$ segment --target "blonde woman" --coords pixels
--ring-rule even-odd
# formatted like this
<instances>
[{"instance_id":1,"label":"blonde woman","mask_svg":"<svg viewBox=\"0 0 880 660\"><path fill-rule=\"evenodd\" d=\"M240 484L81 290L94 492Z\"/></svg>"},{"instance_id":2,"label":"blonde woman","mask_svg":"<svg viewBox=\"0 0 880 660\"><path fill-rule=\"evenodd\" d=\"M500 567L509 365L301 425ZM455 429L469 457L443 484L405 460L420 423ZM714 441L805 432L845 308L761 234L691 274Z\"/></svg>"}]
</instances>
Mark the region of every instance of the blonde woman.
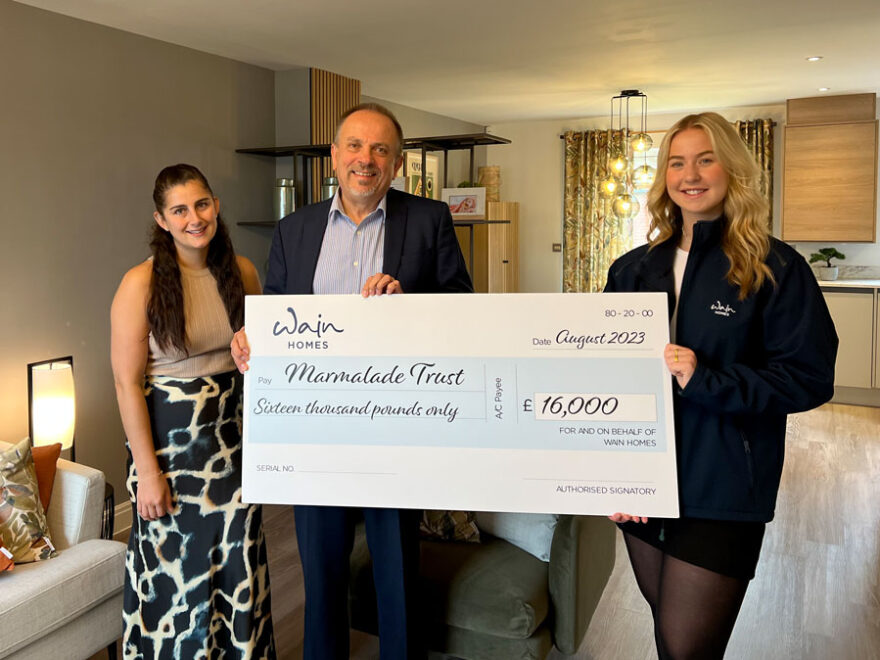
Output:
<instances>
[{"instance_id":1,"label":"blonde woman","mask_svg":"<svg viewBox=\"0 0 880 660\"><path fill-rule=\"evenodd\" d=\"M652 218L648 244L621 256L610 268L606 292L661 291L668 294L672 342L665 347L664 360L675 381L674 405L681 519L651 519L619 512L611 517L621 527L639 588L652 610L659 658L722 658L759 556L766 524L773 518L783 461L786 415L819 406L832 396L837 337L817 282L805 260L792 248L769 235L767 206L757 188L758 168L738 134L722 116L709 112L684 117L668 131L659 150L657 176L647 201Z\"/></svg>"}]
</instances>

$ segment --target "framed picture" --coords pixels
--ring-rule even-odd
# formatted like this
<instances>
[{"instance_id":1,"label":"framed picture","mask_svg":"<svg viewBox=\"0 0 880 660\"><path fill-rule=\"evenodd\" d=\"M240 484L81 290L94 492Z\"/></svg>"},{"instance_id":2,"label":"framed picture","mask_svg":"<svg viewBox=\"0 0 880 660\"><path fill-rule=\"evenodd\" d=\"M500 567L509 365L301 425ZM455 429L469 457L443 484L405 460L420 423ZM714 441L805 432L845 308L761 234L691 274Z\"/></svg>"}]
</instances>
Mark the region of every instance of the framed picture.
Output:
<instances>
[{"instance_id":1,"label":"framed picture","mask_svg":"<svg viewBox=\"0 0 880 660\"><path fill-rule=\"evenodd\" d=\"M405 180L405 191L418 196L422 196L421 151L405 151L404 156L404 162L400 170L398 170L397 176L403 176ZM426 169L424 178L426 190L426 197L433 199L439 199L439 160L437 156L426 154Z\"/></svg>"},{"instance_id":2,"label":"framed picture","mask_svg":"<svg viewBox=\"0 0 880 660\"><path fill-rule=\"evenodd\" d=\"M472 188L442 188L442 201L446 202L449 206L452 214L455 219L484 219L486 211L486 188L482 187L476 187Z\"/></svg>"}]
</instances>

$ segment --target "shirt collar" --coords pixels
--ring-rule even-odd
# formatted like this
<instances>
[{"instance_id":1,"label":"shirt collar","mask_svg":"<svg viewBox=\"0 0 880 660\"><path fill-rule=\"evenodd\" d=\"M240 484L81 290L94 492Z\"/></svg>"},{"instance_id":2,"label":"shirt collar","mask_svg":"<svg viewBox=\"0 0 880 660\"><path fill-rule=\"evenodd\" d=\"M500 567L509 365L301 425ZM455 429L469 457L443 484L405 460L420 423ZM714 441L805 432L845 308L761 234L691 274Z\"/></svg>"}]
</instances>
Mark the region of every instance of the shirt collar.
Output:
<instances>
[{"instance_id":1,"label":"shirt collar","mask_svg":"<svg viewBox=\"0 0 880 660\"><path fill-rule=\"evenodd\" d=\"M329 213L328 220L332 222L336 218L341 217L353 222L346 214L341 203L341 189L337 189L332 200ZM387 195L387 191L377 205L376 209L366 216L365 221L377 218L382 220L386 217Z\"/></svg>"}]
</instances>

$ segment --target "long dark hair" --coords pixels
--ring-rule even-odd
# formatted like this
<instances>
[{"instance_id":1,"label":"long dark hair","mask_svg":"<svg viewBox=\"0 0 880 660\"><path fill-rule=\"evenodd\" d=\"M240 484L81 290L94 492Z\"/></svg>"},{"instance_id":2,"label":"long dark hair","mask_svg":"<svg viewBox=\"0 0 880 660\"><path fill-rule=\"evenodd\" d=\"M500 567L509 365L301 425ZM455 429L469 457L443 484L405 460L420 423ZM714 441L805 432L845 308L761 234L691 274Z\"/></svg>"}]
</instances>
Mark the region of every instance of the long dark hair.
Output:
<instances>
[{"instance_id":1,"label":"long dark hair","mask_svg":"<svg viewBox=\"0 0 880 660\"><path fill-rule=\"evenodd\" d=\"M171 346L188 355L182 283L173 236L154 223L150 244L153 257L152 264L152 277L147 312L149 328L159 347L164 350ZM215 281L228 316L230 326L234 331L243 326L244 288L241 274L227 228L218 213L216 232L208 247L207 265ZM153 193L153 200L157 211L161 214L165 206L166 193L173 187L192 181L199 181L213 197L213 192L203 174L194 165L178 164L164 168L157 176Z\"/></svg>"}]
</instances>

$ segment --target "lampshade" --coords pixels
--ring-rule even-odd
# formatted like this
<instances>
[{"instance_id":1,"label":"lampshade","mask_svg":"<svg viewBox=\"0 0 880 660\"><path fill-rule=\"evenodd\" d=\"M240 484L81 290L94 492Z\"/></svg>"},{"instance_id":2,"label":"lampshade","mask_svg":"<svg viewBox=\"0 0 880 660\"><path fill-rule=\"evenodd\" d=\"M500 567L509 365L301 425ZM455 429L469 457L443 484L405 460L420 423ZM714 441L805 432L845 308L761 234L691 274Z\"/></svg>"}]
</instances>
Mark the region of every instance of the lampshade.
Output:
<instances>
[{"instance_id":1,"label":"lampshade","mask_svg":"<svg viewBox=\"0 0 880 660\"><path fill-rule=\"evenodd\" d=\"M620 184L613 176L609 176L600 183L599 191L602 196L607 197L613 197L619 188Z\"/></svg>"},{"instance_id":2,"label":"lampshade","mask_svg":"<svg viewBox=\"0 0 880 660\"><path fill-rule=\"evenodd\" d=\"M640 204L634 196L624 193L617 196L612 203L612 208L615 215L619 218L624 219L628 219L636 216L640 209Z\"/></svg>"},{"instance_id":3,"label":"lampshade","mask_svg":"<svg viewBox=\"0 0 880 660\"><path fill-rule=\"evenodd\" d=\"M28 364L29 414L29 433L34 446L61 443L64 450L72 449L74 444L75 416L75 393L72 363L72 356Z\"/></svg>"},{"instance_id":4,"label":"lampshade","mask_svg":"<svg viewBox=\"0 0 880 660\"><path fill-rule=\"evenodd\" d=\"M656 173L654 168L646 164L635 169L632 176L633 184L639 188L647 188L652 184Z\"/></svg>"},{"instance_id":5,"label":"lampshade","mask_svg":"<svg viewBox=\"0 0 880 660\"><path fill-rule=\"evenodd\" d=\"M653 145L653 139L647 132L640 132L633 135L630 139L630 144L633 151L641 153L647 152Z\"/></svg>"},{"instance_id":6,"label":"lampshade","mask_svg":"<svg viewBox=\"0 0 880 660\"><path fill-rule=\"evenodd\" d=\"M617 155L609 160L609 165L608 163L609 170L614 176L621 178L625 176L629 169L629 160L623 155Z\"/></svg>"}]
</instances>

